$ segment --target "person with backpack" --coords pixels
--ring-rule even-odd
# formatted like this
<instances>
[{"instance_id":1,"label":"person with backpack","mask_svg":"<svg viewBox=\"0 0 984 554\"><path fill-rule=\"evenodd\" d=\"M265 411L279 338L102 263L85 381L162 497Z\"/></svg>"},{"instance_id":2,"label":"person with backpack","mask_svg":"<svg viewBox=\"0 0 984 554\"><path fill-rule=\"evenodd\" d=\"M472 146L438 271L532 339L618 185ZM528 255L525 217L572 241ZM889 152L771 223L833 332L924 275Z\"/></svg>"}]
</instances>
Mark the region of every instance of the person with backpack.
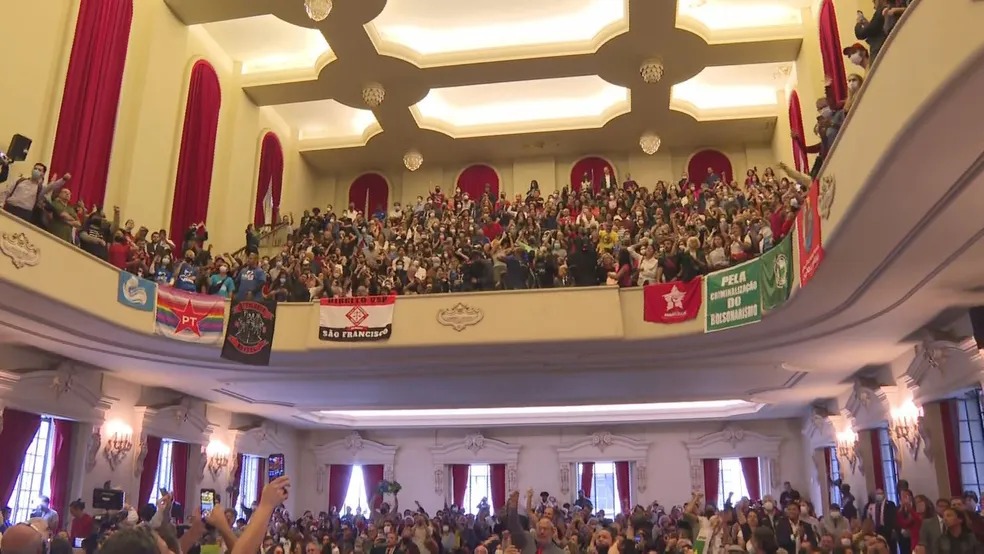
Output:
<instances>
[{"instance_id":1,"label":"person with backpack","mask_svg":"<svg viewBox=\"0 0 984 554\"><path fill-rule=\"evenodd\" d=\"M71 178L71 174L67 173L60 179L44 184L44 178L48 168L42 163L36 163L33 168L30 178L20 177L8 188L0 194L0 203L5 211L31 224L39 225L41 221L41 211L45 196L64 187Z\"/></svg>"}]
</instances>

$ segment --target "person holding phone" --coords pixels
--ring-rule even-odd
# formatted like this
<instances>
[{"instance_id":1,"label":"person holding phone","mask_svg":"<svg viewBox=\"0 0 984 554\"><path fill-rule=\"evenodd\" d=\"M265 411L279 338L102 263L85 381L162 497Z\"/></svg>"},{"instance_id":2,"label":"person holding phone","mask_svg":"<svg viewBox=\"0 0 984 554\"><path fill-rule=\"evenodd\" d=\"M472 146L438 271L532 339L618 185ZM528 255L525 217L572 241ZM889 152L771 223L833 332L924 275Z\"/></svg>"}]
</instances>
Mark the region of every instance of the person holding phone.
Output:
<instances>
[{"instance_id":1,"label":"person holding phone","mask_svg":"<svg viewBox=\"0 0 984 554\"><path fill-rule=\"evenodd\" d=\"M80 544L80 541L89 538L96 530L95 522L92 516L85 512L86 505L81 499L77 499L69 505L69 512L72 518L70 530L70 534L73 544Z\"/></svg>"}]
</instances>

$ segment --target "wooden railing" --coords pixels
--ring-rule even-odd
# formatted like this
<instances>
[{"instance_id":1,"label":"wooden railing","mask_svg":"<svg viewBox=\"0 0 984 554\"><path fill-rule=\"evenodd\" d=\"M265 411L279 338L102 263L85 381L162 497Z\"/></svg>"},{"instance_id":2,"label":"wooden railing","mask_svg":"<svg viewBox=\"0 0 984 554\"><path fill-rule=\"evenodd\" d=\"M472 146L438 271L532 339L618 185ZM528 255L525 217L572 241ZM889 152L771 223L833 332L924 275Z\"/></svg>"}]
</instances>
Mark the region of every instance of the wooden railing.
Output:
<instances>
[{"instance_id":1,"label":"wooden railing","mask_svg":"<svg viewBox=\"0 0 984 554\"><path fill-rule=\"evenodd\" d=\"M276 250L285 245L290 236L291 230L289 223L280 223L261 232L259 239L260 240L259 249L261 256L270 256L272 250ZM245 255L246 250L246 246L242 247L231 254L237 258Z\"/></svg>"}]
</instances>

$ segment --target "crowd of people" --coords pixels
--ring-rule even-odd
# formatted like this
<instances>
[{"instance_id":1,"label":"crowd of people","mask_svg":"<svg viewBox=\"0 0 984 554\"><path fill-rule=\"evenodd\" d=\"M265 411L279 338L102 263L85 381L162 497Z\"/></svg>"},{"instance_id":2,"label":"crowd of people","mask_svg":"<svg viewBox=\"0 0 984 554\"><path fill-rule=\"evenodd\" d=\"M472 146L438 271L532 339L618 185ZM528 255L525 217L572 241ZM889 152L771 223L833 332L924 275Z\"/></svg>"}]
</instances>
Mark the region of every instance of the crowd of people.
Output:
<instances>
[{"instance_id":1,"label":"crowd of people","mask_svg":"<svg viewBox=\"0 0 984 554\"><path fill-rule=\"evenodd\" d=\"M978 554L984 550L984 524L976 493L968 491L961 497L934 500L912 491L903 479L897 486L900 501L897 505L879 488L859 510L848 485L839 485L843 505L831 503L823 516L787 482L778 498L766 496L759 502L729 494L721 507L695 492L687 504L666 509L656 501L648 505L624 506L617 515L593 510L592 502L579 491L576 501L560 504L545 491L536 502L531 488L522 507L519 492L512 492L504 506L491 507L486 497L472 510L447 505L430 515L421 505L400 511L398 498L393 503L369 501L373 510L332 509L315 514L309 510L295 518L283 506L290 487L289 478L280 478L265 486L258 502L238 510L216 504L209 514L197 511L182 519L177 514L170 496L136 510L129 508L97 518L87 515L81 502L72 503L72 524L64 531L48 528L48 519L36 516L26 525L4 525L0 547L2 554L41 554L52 533L47 553L71 552L71 543L77 541L86 554L197 554L201 553L272 554L721 554L732 551L753 554L913 554Z\"/></svg>"}]
</instances>

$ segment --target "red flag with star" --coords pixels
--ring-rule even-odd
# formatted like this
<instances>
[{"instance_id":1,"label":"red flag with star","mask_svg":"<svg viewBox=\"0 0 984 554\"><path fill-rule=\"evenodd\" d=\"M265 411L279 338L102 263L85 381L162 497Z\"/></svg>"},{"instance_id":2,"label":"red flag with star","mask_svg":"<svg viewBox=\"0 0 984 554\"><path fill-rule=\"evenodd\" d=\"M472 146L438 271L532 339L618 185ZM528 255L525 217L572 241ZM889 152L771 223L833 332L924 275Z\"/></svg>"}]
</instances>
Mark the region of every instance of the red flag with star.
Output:
<instances>
[{"instance_id":1,"label":"red flag with star","mask_svg":"<svg viewBox=\"0 0 984 554\"><path fill-rule=\"evenodd\" d=\"M678 323L694 319L698 316L702 301L702 278L698 276L689 282L682 282L678 281L648 285L643 288L644 300L644 308L643 319L648 322L669 324Z\"/></svg>"},{"instance_id":2,"label":"red flag with star","mask_svg":"<svg viewBox=\"0 0 984 554\"><path fill-rule=\"evenodd\" d=\"M207 344L217 344L222 341L225 317L225 298L220 296L198 294L161 286L158 292L155 319L155 333L179 341Z\"/></svg>"}]
</instances>

